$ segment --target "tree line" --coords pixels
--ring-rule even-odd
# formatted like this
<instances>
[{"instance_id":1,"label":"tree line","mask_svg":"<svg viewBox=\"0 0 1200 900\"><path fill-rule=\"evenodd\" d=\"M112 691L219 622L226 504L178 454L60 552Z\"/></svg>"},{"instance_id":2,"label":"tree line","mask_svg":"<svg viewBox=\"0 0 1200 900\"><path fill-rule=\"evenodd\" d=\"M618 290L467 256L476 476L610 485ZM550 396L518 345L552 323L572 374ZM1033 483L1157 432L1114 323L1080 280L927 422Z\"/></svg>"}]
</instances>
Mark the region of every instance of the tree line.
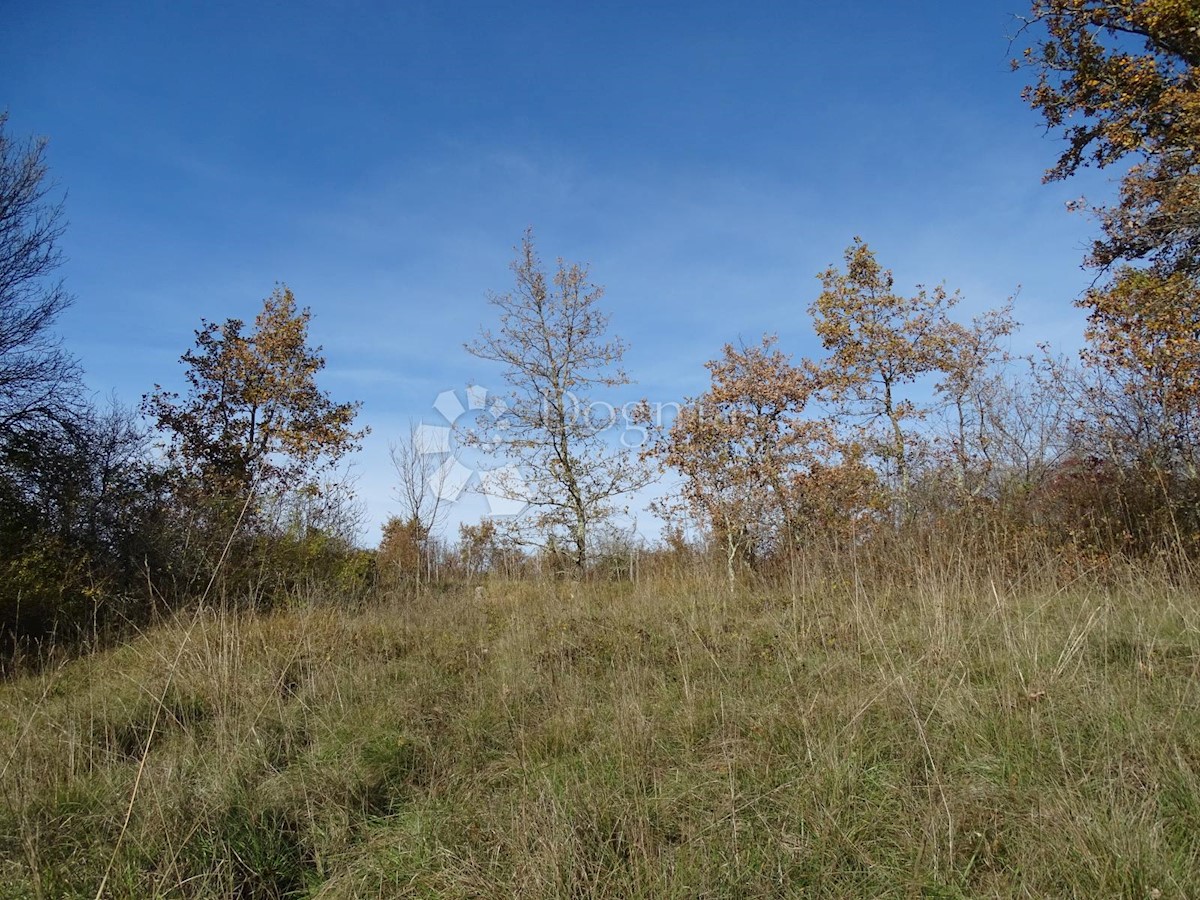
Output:
<instances>
[{"instance_id":1,"label":"tree line","mask_svg":"<svg viewBox=\"0 0 1200 900\"><path fill-rule=\"evenodd\" d=\"M709 385L666 423L640 409L647 441L634 451L612 441L611 422L577 414L602 392L628 386L623 341L611 334L601 288L581 263L545 267L528 232L517 249L512 290L488 298L495 318L465 349L502 369L508 388L502 411L459 431L464 442L504 458L487 490L526 507L522 516L464 525L453 548L438 532L446 509L429 487L438 470L408 441L393 446L401 513L386 524L377 554L356 547L360 513L339 467L364 437L356 403L335 400L317 384L325 359L307 336L311 315L283 284L267 297L254 320L202 321L181 361L187 384L181 393L154 386L135 409L94 403L86 394L79 365L54 337L54 322L72 300L58 276L64 208L48 179L44 141L14 139L0 115L0 633L10 649L53 637L94 638L203 597L267 606L319 582L348 595L454 577L552 572L569 577L633 574L639 559L710 560L730 582L786 570L800 552L854 553L900 540L915 548L952 532L980 552L1017 561L1034 546L1092 561L1150 556L1194 560L1200 535L1200 63L1200 10L1181 0L1035 0L1019 36L1029 42L1013 66L1031 74L1024 98L1067 147L1046 178L1068 179L1085 166L1123 167L1118 196L1107 204L1077 204L1097 219L1099 235L1084 261L1097 277L1079 303L1089 311L1085 350L1078 359L1008 351L1017 327L1010 302L967 321L958 315L960 296L944 286L901 288L867 242L857 238L823 274L808 311L822 355L794 361L773 335L724 347L708 365ZM657 503L667 526L660 547L646 549L614 525L616 512L666 470L681 479L680 488Z\"/></svg>"},{"instance_id":2,"label":"tree line","mask_svg":"<svg viewBox=\"0 0 1200 900\"><path fill-rule=\"evenodd\" d=\"M589 568L589 536L603 531L622 498L647 483L655 466L683 475L682 491L660 503L670 544L722 557L731 584L741 572L785 564L799 547L817 541L843 546L969 527L992 553L1019 556L1033 542L1101 562L1115 555L1194 554L1197 540L1197 464L1200 361L1200 7L1177 0L1035 0L1016 40L1030 40L1013 65L1033 76L1023 96L1051 131L1061 131L1067 146L1046 180L1065 180L1086 166L1126 165L1115 204L1074 205L1096 217L1101 232L1084 261L1097 278L1078 303L1089 310L1085 351L1077 361L1042 352L1015 358L1006 348L1017 328L1011 302L966 322L954 317L960 297L942 287L901 292L866 243L856 238L839 266L820 274L821 291L808 310L825 356L793 362L770 334L750 345L729 345L708 365L711 387L684 404L675 422L655 428L638 461L600 438L605 424L566 415L567 401L588 408L590 390L629 383L620 365L625 345L611 336L585 267L562 262L547 274L527 234L516 255L514 292L492 297L501 323L467 348L478 357L504 364L514 412L464 435L469 443L497 445L520 475L499 488L534 510L520 522L488 522L461 530L462 545L511 554L530 547L556 570L583 574ZM429 521L409 504L390 526L382 549L401 558L437 555Z\"/></svg>"}]
</instances>

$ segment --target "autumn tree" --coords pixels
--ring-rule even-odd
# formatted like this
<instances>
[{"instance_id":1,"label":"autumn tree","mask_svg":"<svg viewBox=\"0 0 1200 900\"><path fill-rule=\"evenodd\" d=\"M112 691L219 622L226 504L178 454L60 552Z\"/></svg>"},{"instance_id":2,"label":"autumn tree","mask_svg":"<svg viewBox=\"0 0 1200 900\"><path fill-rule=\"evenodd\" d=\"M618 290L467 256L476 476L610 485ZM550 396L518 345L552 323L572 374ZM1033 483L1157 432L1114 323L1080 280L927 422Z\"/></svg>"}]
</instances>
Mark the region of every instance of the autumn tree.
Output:
<instances>
[{"instance_id":1,"label":"autumn tree","mask_svg":"<svg viewBox=\"0 0 1200 900\"><path fill-rule=\"evenodd\" d=\"M614 424L612 406L594 401L591 391L631 384L621 365L626 344L608 334L609 316L599 307L604 288L590 282L587 267L559 259L555 273L548 277L535 250L531 231L525 232L512 267L516 283L513 292L488 296L500 319L496 330L485 329L465 348L477 358L502 365L509 390L505 412L488 418L463 434L470 445L497 449L511 464L490 478L488 492L528 505L530 512L523 519L531 532L543 535L552 543L566 545L577 577L588 567L591 530L614 513L618 499L646 484L650 477L634 455L612 444L606 436Z\"/></svg>"},{"instance_id":2,"label":"autumn tree","mask_svg":"<svg viewBox=\"0 0 1200 900\"><path fill-rule=\"evenodd\" d=\"M769 551L787 552L801 534L836 527L855 515L840 502L857 490L859 510L867 503L863 489L871 480L870 474L857 460L857 448L839 443L831 422L813 415L808 407L821 385L819 372L810 364L794 365L775 345L775 337L767 336L757 345L735 347L727 344L721 357L706 364L712 378L709 390L685 403L668 429L655 431L645 453L682 474L684 499L724 552L727 576L732 589L739 561L750 564Z\"/></svg>"},{"instance_id":3,"label":"autumn tree","mask_svg":"<svg viewBox=\"0 0 1200 900\"><path fill-rule=\"evenodd\" d=\"M467 576L472 577L488 572L495 567L495 562L499 555L499 534L494 521L486 518L477 523L461 523L459 527L459 542L458 546L461 564Z\"/></svg>"},{"instance_id":4,"label":"autumn tree","mask_svg":"<svg viewBox=\"0 0 1200 900\"><path fill-rule=\"evenodd\" d=\"M492 574L512 578L528 571L529 560L518 540L520 536L494 518L484 517L477 523L461 523L459 527L458 562L463 573L470 578Z\"/></svg>"},{"instance_id":5,"label":"autumn tree","mask_svg":"<svg viewBox=\"0 0 1200 900\"><path fill-rule=\"evenodd\" d=\"M1067 145L1046 179L1063 181L1087 166L1122 168L1116 201L1092 207L1102 230L1086 260L1100 275L1078 304L1090 309L1085 360L1102 375L1090 392L1104 432L1094 436L1113 464L1148 466L1147 478L1160 484L1196 478L1197 438L1196 408L1200 398L1200 372L1195 365L1200 304L1200 6L1188 0L1036 0L1024 33L1038 36L1016 64L1032 70L1033 79L1024 96L1050 128L1061 132Z\"/></svg>"},{"instance_id":6,"label":"autumn tree","mask_svg":"<svg viewBox=\"0 0 1200 900\"><path fill-rule=\"evenodd\" d=\"M249 335L242 320L229 319L222 323L205 322L196 333L195 347L182 356L190 389L185 397L158 386L143 399L143 408L169 436L172 460L206 492L243 498L250 489L319 491L318 476L355 448L365 431L352 428L359 403L336 403L316 384L316 376L326 363L319 349L308 346L309 309L298 309L292 291L281 285L266 299Z\"/></svg>"},{"instance_id":7,"label":"autumn tree","mask_svg":"<svg viewBox=\"0 0 1200 900\"><path fill-rule=\"evenodd\" d=\"M1112 437L1141 461L1166 470L1182 471L1190 478L1197 478L1200 459L1200 284L1194 276L1179 271L1165 276L1150 271L1130 271L1112 283L1088 320L1086 360L1102 371L1118 396L1111 396L1100 412L1108 421Z\"/></svg>"},{"instance_id":8,"label":"autumn tree","mask_svg":"<svg viewBox=\"0 0 1200 900\"><path fill-rule=\"evenodd\" d=\"M425 559L425 549L430 536L429 532L419 519L411 515L406 517L392 516L384 523L377 555L377 565L382 583L389 586L415 580L418 584Z\"/></svg>"},{"instance_id":9,"label":"autumn tree","mask_svg":"<svg viewBox=\"0 0 1200 900\"><path fill-rule=\"evenodd\" d=\"M1067 144L1056 165L1047 172L1046 180L1065 180L1090 164L1102 168L1126 163L1117 204L1094 207L1104 233L1094 244L1087 262L1099 268L1146 259L1158 275L1200 272L1200 7L1192 0L1036 0L1022 33L1039 37L1013 65L1030 69L1035 77L1024 93L1025 100L1041 114L1049 129L1061 131Z\"/></svg>"},{"instance_id":10,"label":"autumn tree","mask_svg":"<svg viewBox=\"0 0 1200 900\"><path fill-rule=\"evenodd\" d=\"M824 361L824 393L864 430L867 440L895 482L902 503L909 487L915 425L925 417L927 410L905 395L906 388L924 376L939 372L953 351L947 313L960 299L940 286L930 291L920 286L911 297L895 292L893 274L881 266L867 244L857 237L845 253L845 271L832 267L820 275L823 291L809 309L816 331L829 355Z\"/></svg>"}]
</instances>

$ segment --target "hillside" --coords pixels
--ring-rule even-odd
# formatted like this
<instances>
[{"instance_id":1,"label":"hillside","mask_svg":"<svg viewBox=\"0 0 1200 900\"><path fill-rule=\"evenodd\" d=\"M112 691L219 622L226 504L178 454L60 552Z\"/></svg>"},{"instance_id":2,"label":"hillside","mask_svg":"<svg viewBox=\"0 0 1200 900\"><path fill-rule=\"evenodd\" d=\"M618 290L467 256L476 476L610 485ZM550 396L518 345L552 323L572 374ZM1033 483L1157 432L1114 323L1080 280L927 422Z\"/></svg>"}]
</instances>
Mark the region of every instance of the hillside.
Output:
<instances>
[{"instance_id":1,"label":"hillside","mask_svg":"<svg viewBox=\"0 0 1200 900\"><path fill-rule=\"evenodd\" d=\"M0 897L93 897L127 897L590 897L977 896L1184 897L1200 895L1200 593L1146 577L1030 588L1015 596L984 583L968 587L933 573L916 583L855 586L852 579L803 579L792 591L749 590L734 597L701 582L628 585L504 584L347 610L320 604L260 616L210 612L153 630L131 644L0 685Z\"/></svg>"}]
</instances>

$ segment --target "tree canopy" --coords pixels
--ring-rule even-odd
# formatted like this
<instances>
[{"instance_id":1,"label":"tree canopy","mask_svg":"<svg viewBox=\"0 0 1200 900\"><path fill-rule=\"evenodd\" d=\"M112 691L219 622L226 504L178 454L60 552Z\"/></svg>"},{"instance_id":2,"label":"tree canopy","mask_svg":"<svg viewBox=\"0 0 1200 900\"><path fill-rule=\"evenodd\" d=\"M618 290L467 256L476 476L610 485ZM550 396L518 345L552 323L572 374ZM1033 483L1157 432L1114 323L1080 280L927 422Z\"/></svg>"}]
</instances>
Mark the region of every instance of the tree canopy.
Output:
<instances>
[{"instance_id":1,"label":"tree canopy","mask_svg":"<svg viewBox=\"0 0 1200 900\"><path fill-rule=\"evenodd\" d=\"M281 285L267 298L248 336L243 321L231 318L220 324L206 321L196 332L195 347L182 355L190 390L185 397L158 386L144 398L144 409L170 434L173 459L186 471L217 490L243 489L253 484L286 488L313 487L312 478L355 448L366 432L352 428L360 403L335 402L317 386L316 375L326 365L320 349L308 346L309 309L298 309L292 291Z\"/></svg>"},{"instance_id":2,"label":"tree canopy","mask_svg":"<svg viewBox=\"0 0 1200 900\"><path fill-rule=\"evenodd\" d=\"M1023 95L1051 129L1062 131L1067 146L1046 178L1062 181L1089 164L1103 168L1128 162L1116 204L1096 206L1103 233L1095 242L1087 261L1101 268L1136 260L1149 260L1161 274L1200 271L1200 7L1192 0L1035 0L1026 33L1040 35L1015 64L1033 69L1034 79Z\"/></svg>"}]
</instances>

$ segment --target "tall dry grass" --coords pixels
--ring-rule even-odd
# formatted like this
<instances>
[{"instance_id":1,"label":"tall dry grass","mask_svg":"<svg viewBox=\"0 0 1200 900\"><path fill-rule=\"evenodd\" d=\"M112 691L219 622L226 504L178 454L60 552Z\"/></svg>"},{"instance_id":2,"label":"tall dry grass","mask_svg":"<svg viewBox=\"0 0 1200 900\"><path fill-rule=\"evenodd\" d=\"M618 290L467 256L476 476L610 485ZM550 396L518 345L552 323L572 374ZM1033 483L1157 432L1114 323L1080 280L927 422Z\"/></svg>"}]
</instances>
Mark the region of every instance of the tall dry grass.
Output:
<instances>
[{"instance_id":1,"label":"tall dry grass","mask_svg":"<svg viewBox=\"0 0 1200 900\"><path fill-rule=\"evenodd\" d=\"M210 610L156 629L115 650L55 666L0 686L0 897L94 897L107 870L106 895L116 897L383 897L1200 896L1200 592L1169 562L1131 566L1046 556L1011 570L946 541L935 550L798 554L769 581L727 590L722 570L696 561L630 583L492 582L437 594L391 596L350 609L320 598L266 615ZM139 770L142 778L123 834L125 815Z\"/></svg>"}]
</instances>

